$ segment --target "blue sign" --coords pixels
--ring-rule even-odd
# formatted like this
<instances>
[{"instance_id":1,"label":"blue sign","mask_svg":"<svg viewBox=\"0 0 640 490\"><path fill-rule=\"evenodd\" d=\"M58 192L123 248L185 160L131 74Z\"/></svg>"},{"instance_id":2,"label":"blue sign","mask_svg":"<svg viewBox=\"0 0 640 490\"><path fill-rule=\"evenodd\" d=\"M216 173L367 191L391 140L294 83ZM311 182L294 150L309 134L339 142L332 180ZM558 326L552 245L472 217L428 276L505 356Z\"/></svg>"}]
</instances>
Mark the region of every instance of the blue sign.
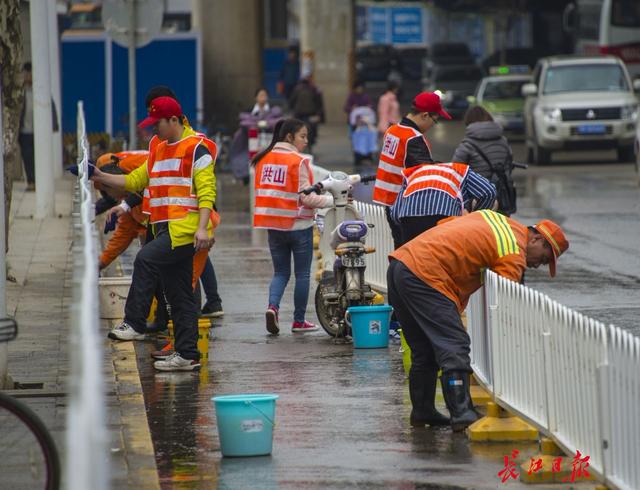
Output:
<instances>
[{"instance_id":1,"label":"blue sign","mask_svg":"<svg viewBox=\"0 0 640 490\"><path fill-rule=\"evenodd\" d=\"M389 18L388 13L389 9L382 7L370 7L368 10L368 18L369 38L371 42L385 44L389 42L388 33Z\"/></svg>"},{"instance_id":2,"label":"blue sign","mask_svg":"<svg viewBox=\"0 0 640 490\"><path fill-rule=\"evenodd\" d=\"M418 7L391 7L391 42L395 44L418 43L423 43L422 9Z\"/></svg>"}]
</instances>

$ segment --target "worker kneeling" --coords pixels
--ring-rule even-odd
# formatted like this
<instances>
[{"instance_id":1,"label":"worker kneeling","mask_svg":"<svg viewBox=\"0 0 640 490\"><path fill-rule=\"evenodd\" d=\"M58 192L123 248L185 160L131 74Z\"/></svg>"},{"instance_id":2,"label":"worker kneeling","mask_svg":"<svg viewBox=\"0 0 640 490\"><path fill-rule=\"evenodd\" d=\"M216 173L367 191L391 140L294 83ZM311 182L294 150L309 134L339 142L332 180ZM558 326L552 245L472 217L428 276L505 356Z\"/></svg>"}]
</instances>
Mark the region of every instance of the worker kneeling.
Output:
<instances>
[{"instance_id":1,"label":"worker kneeling","mask_svg":"<svg viewBox=\"0 0 640 490\"><path fill-rule=\"evenodd\" d=\"M512 281L520 282L526 267L535 268L548 263L551 277L555 276L557 258L568 249L569 244L561 228L550 220L543 220L531 228L493 211L483 210L460 217L443 220L439 225L423 233L390 254L390 263L387 278L389 300L402 324L403 332L412 353L412 365L409 376L410 395L412 404L410 421L413 426L436 425L451 425L454 431L462 431L480 417L473 407L469 389L470 357L470 339L461 321L461 313L465 308L471 294L481 287L482 270L489 269ZM434 405L438 368L442 369L441 383L446 404L451 416L450 420L436 410Z\"/></svg>"}]
</instances>

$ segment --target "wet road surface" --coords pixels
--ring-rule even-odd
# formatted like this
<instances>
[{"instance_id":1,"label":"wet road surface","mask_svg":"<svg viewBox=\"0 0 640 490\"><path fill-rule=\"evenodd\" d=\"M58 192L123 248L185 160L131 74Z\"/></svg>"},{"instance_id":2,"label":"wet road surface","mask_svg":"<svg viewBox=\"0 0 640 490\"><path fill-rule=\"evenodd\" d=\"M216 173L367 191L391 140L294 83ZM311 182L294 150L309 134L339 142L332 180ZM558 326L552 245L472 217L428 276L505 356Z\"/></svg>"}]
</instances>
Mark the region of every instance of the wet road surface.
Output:
<instances>
[{"instance_id":1,"label":"wet road surface","mask_svg":"<svg viewBox=\"0 0 640 490\"><path fill-rule=\"evenodd\" d=\"M398 345L376 350L355 350L351 345L337 344L324 333L292 334L289 327L293 313L291 286L286 292L281 311L281 335L276 337L269 336L264 327L264 311L271 267L264 233L252 234L248 224L249 216L243 206L246 189L223 178L225 182L220 201L224 222L217 237L218 244L212 253L225 312L224 320L216 320L212 335L209 364L199 373L156 373L152 367L148 353L158 345L150 341L137 343L138 361L162 488L277 489L340 489L344 488L417 489L504 488L496 474L503 468L503 456L518 448L524 462L537 448L532 444L510 443L492 445L470 444L464 434L453 434L447 429L411 429L408 423L410 403ZM215 412L210 398L215 395L239 393L278 393L273 455L268 457L246 458L222 458L217 434ZM524 483L510 482L508 488L524 488ZM308 319L314 321L315 315L310 305ZM440 394L437 404L445 411Z\"/></svg>"},{"instance_id":2,"label":"wet road surface","mask_svg":"<svg viewBox=\"0 0 640 490\"><path fill-rule=\"evenodd\" d=\"M213 328L209 364L199 373L156 373L148 355L158 344L150 341L137 343L136 349L162 488L278 489L335 488L435 489L440 488L525 488L519 481L502 485L497 474L503 467L503 456L517 448L521 453L518 462L528 461L536 446L522 443L470 444L465 435L453 435L449 430L411 429L408 423L410 408L406 381L397 344L381 350L355 350L349 345L336 345L325 333L291 334L289 327L293 315L291 282L284 298L281 313L282 335L270 337L264 329L264 311L271 267L264 234L250 232L247 188L222 174L219 201L223 219L212 254L226 314ZM632 165L604 163L606 152L593 163L570 162L518 171L517 180L520 195L518 219L528 224L544 217L556 220L567 230L572 247L560 262L557 279L551 281L544 270L527 273L527 283L563 303L601 319L637 331L640 261L638 257L638 190ZM278 393L273 455L268 457L222 459L211 396L237 393ZM431 135L435 156L447 161L462 133L461 125L451 124L445 133L443 124ZM351 168L341 145L318 146L317 163L332 161L330 168ZM515 144L516 159L522 160L522 145ZM308 319L315 321L313 306L309 307ZM365 198L371 187L363 189L358 197ZM439 394L438 407L444 412L444 404ZM559 486L541 485L536 488L555 488ZM594 488L583 483L577 488Z\"/></svg>"}]
</instances>

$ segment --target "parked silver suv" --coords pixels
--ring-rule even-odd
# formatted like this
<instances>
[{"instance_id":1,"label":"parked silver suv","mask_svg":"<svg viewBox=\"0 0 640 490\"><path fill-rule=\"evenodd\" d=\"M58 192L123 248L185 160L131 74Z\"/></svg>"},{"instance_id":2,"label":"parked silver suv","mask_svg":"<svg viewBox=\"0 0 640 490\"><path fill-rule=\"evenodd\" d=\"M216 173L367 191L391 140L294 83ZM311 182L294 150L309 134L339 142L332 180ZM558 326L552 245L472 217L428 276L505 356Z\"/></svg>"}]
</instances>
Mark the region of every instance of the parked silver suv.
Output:
<instances>
[{"instance_id":1,"label":"parked silver suv","mask_svg":"<svg viewBox=\"0 0 640 490\"><path fill-rule=\"evenodd\" d=\"M624 63L616 57L610 56L587 57L577 56L558 56L540 59L533 73L533 83L522 86L522 93L526 97L524 113L528 160L532 163L544 164L550 162L553 150L617 149L619 161L630 162L634 157L634 142L638 113L638 100L634 91L640 91L640 80L631 81Z\"/></svg>"}]
</instances>

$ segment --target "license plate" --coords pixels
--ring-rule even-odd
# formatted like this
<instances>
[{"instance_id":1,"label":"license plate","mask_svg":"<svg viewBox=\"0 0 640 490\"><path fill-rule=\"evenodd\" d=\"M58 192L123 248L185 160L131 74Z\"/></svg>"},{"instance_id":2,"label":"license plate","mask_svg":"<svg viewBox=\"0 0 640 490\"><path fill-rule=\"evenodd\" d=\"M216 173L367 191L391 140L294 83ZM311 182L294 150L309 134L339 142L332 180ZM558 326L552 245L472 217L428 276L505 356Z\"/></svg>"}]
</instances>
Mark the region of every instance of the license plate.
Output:
<instances>
[{"instance_id":1,"label":"license plate","mask_svg":"<svg viewBox=\"0 0 640 490\"><path fill-rule=\"evenodd\" d=\"M365 261L364 257L357 257L355 258L351 257L343 256L341 260L342 260L342 265L345 267L365 267Z\"/></svg>"},{"instance_id":2,"label":"license plate","mask_svg":"<svg viewBox=\"0 0 640 490\"><path fill-rule=\"evenodd\" d=\"M606 133L606 125L581 125L577 127L577 133L585 135L598 135Z\"/></svg>"}]
</instances>

